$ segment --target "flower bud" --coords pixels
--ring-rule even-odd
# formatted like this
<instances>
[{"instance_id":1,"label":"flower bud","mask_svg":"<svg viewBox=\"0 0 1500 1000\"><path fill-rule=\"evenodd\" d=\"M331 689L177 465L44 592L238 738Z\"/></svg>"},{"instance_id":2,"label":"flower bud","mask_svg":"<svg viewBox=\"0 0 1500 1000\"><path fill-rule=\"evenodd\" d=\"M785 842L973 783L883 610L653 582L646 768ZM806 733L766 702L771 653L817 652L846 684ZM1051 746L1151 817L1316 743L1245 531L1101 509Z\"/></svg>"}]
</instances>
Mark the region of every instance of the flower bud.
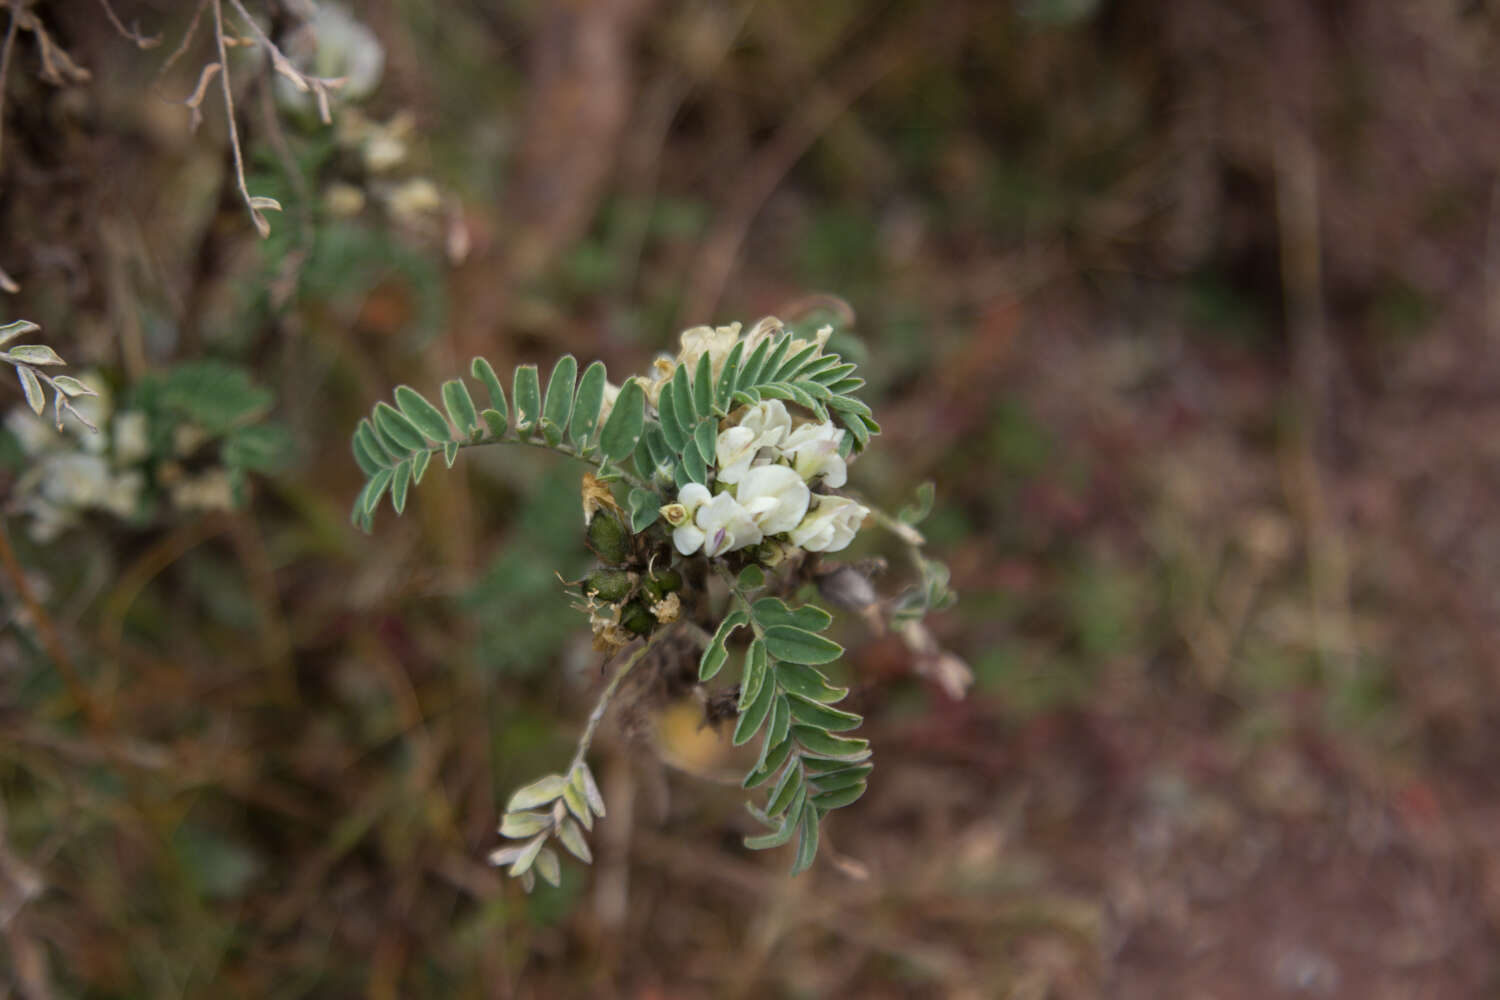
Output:
<instances>
[{"instance_id":1,"label":"flower bud","mask_svg":"<svg viewBox=\"0 0 1500 1000\"><path fill-rule=\"evenodd\" d=\"M680 527L689 522L689 514L685 506L679 502L674 502L660 507L659 512L666 522L674 527Z\"/></svg>"},{"instance_id":2,"label":"flower bud","mask_svg":"<svg viewBox=\"0 0 1500 1000\"><path fill-rule=\"evenodd\" d=\"M628 556L628 542L627 533L623 525L613 513L608 511L599 511L589 522L587 530L587 545L602 562L612 565L619 565L625 562Z\"/></svg>"},{"instance_id":3,"label":"flower bud","mask_svg":"<svg viewBox=\"0 0 1500 1000\"><path fill-rule=\"evenodd\" d=\"M591 594L606 602L613 602L622 599L629 593L631 586L630 575L622 570L610 568L599 568L584 581L583 591L586 595Z\"/></svg>"}]
</instances>

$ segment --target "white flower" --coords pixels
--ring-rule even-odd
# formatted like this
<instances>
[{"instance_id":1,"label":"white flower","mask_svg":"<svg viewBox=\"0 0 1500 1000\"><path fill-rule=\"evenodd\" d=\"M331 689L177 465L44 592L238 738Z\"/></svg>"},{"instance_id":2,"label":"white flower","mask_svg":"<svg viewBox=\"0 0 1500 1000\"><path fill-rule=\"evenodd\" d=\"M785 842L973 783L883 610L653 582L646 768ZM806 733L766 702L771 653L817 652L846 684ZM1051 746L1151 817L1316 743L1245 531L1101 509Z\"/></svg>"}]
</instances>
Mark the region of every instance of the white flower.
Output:
<instances>
[{"instance_id":1,"label":"white flower","mask_svg":"<svg viewBox=\"0 0 1500 1000\"><path fill-rule=\"evenodd\" d=\"M716 556L757 543L762 539L763 533L750 514L731 494L726 492L713 496L711 500L697 504L693 523L684 525L674 530L673 539L678 551L687 556L701 548L707 556ZM694 491L691 499L696 500L707 489L697 484L691 484L683 489L678 501L686 506L688 491Z\"/></svg>"},{"instance_id":2,"label":"white flower","mask_svg":"<svg viewBox=\"0 0 1500 1000\"><path fill-rule=\"evenodd\" d=\"M791 530L790 538L793 543L808 551L829 552L842 550L852 541L869 509L845 497L818 495L811 509L801 523Z\"/></svg>"},{"instance_id":3,"label":"white flower","mask_svg":"<svg viewBox=\"0 0 1500 1000\"><path fill-rule=\"evenodd\" d=\"M680 521L676 519L677 511L673 511L672 523L676 525L673 535L674 546L684 555L689 555L697 551L702 545L705 539L704 533L694 522L695 514L702 505L712 499L711 495L705 486L695 483L690 483L680 491L676 504L661 508L665 512L668 507L681 508Z\"/></svg>"},{"instance_id":4,"label":"white flower","mask_svg":"<svg viewBox=\"0 0 1500 1000\"><path fill-rule=\"evenodd\" d=\"M780 465L766 465L749 469L736 488L736 499L748 512L763 534L770 535L790 531L800 523L807 511L811 496L806 484L793 469Z\"/></svg>"},{"instance_id":5,"label":"white flower","mask_svg":"<svg viewBox=\"0 0 1500 1000\"><path fill-rule=\"evenodd\" d=\"M148 419L144 412L131 410L117 413L112 422L114 460L117 466L134 465L149 457L150 449Z\"/></svg>"},{"instance_id":6,"label":"white flower","mask_svg":"<svg viewBox=\"0 0 1500 1000\"><path fill-rule=\"evenodd\" d=\"M845 431L828 422L819 424L804 424L791 432L780 447L782 455L791 461L798 474L809 481L822 475L826 486L837 488L847 481L847 465L839 450Z\"/></svg>"},{"instance_id":7,"label":"white flower","mask_svg":"<svg viewBox=\"0 0 1500 1000\"><path fill-rule=\"evenodd\" d=\"M771 399L754 405L745 412L738 425L721 432L716 442L717 480L729 484L738 483L755 462L762 448L776 448L791 429L791 418L781 400Z\"/></svg>"},{"instance_id":8,"label":"white flower","mask_svg":"<svg viewBox=\"0 0 1500 1000\"><path fill-rule=\"evenodd\" d=\"M692 327L680 335L681 349L678 361L687 367L689 376L695 375L699 360L705 353L710 357L712 373L716 381L721 372L729 354L739 338L740 324L736 322L728 326L713 328L706 326Z\"/></svg>"}]
</instances>

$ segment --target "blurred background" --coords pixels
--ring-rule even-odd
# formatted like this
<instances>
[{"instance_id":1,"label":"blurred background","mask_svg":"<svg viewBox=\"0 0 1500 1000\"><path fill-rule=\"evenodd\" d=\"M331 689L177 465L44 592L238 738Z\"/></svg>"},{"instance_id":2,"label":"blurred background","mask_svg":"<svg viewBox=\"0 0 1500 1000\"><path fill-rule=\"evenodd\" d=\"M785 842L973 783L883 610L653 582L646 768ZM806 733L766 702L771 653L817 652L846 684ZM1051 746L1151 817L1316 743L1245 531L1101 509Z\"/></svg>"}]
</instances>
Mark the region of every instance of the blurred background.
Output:
<instances>
[{"instance_id":1,"label":"blurred background","mask_svg":"<svg viewBox=\"0 0 1500 1000\"><path fill-rule=\"evenodd\" d=\"M25 318L96 388L100 435L54 431L1 388L0 491L8 549L0 592L0 995L23 997L530 997L1481 998L1500 994L1500 529L1495 522L1500 414L1500 12L1484 0L1013 0L560 0L322 3L308 34L306 2L245 3L300 67L349 79L330 124L274 76L231 0L192 3L5 1L4 135L0 163L1 322ZM788 881L786 852L746 852L747 819L697 709L649 699L630 703L595 761L610 811L595 842L596 863L528 896L484 863L508 791L567 760L601 674L557 580L584 567L575 466L523 449L480 449L428 475L400 520L383 510L368 538L347 525L361 477L348 448L355 421L400 381L430 392L482 353L500 370L566 353L639 371L687 325L833 315L883 430L850 479L892 510L935 481L928 547L951 566L960 603L929 624L974 675L967 697L915 671L904 645L841 621L842 672L877 753L869 793L829 821L830 847L808 875ZM230 25L229 71L249 192L283 204L259 240L238 189L212 44L216 8ZM850 555L891 557L887 590L904 584L898 548L868 530Z\"/></svg>"}]
</instances>

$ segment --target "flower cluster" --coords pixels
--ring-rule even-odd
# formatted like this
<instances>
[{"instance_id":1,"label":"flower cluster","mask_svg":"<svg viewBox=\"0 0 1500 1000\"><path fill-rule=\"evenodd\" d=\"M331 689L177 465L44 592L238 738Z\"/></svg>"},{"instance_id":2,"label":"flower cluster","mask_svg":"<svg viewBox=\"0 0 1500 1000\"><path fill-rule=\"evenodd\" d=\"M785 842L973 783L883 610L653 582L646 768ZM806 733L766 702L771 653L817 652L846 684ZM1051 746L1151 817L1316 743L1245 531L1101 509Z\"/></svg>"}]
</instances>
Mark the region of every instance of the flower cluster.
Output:
<instances>
[{"instance_id":1,"label":"flower cluster","mask_svg":"<svg viewBox=\"0 0 1500 1000\"><path fill-rule=\"evenodd\" d=\"M720 432L716 444L716 492L696 482L682 488L675 503L662 507L661 514L673 527L673 545L686 556L702 550L707 556L718 556L779 536L807 551L830 552L846 548L870 510L849 498L812 492L810 486L820 479L825 487L842 487L848 474L840 448L845 432L830 422L794 424L783 402L770 398L745 409L736 424Z\"/></svg>"}]
</instances>

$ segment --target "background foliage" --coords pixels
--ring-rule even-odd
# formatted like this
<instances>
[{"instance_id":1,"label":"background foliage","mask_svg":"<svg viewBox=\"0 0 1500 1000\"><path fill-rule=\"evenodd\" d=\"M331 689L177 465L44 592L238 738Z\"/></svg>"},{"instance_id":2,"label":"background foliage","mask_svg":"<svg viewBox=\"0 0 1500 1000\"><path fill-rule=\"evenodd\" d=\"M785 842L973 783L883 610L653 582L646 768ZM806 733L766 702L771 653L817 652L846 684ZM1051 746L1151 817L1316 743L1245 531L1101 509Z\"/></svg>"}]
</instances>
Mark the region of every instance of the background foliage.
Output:
<instances>
[{"instance_id":1,"label":"background foliage","mask_svg":"<svg viewBox=\"0 0 1500 1000\"><path fill-rule=\"evenodd\" d=\"M6 76L0 186L1 323L26 318L101 398L99 443L8 422L0 453L7 551L0 644L0 987L20 996L1191 996L1492 996L1500 983L1497 692L1495 205L1497 15L1487 4L1061 2L445 3L369 0L356 11L385 47L380 87L321 126L312 110L279 112L251 49L230 53L250 190L283 205L261 242L240 199L218 104L191 135L184 107L206 49L154 77L192 12L179 3L119 1L120 20L167 41L138 50L90 2L31 5L88 78L46 70L35 35L19 33ZM600 677L553 576L583 569L576 466L527 449L470 449L368 538L347 524L364 477L348 453L348 430L399 382L432 397L477 354L503 372L570 354L634 372L689 324L774 313L812 325L841 310L824 289L852 303L858 321L831 346L858 364L883 433L851 477L890 510L941 484L924 530L963 598L932 627L977 675L962 702L901 641L840 622L831 634L851 650L837 677L881 757L865 797L830 817L817 866L788 882L786 852L747 853L739 778L750 763L666 685L630 690L594 766L610 812L591 838L595 861L528 897L483 863L507 792L566 759ZM80 456L136 488L113 505L78 501ZM75 504L56 536L38 537L37 497ZM904 582L918 575L895 547L857 549ZM113 424L143 413L145 450ZM252 8L290 28L298 5Z\"/></svg>"}]
</instances>

